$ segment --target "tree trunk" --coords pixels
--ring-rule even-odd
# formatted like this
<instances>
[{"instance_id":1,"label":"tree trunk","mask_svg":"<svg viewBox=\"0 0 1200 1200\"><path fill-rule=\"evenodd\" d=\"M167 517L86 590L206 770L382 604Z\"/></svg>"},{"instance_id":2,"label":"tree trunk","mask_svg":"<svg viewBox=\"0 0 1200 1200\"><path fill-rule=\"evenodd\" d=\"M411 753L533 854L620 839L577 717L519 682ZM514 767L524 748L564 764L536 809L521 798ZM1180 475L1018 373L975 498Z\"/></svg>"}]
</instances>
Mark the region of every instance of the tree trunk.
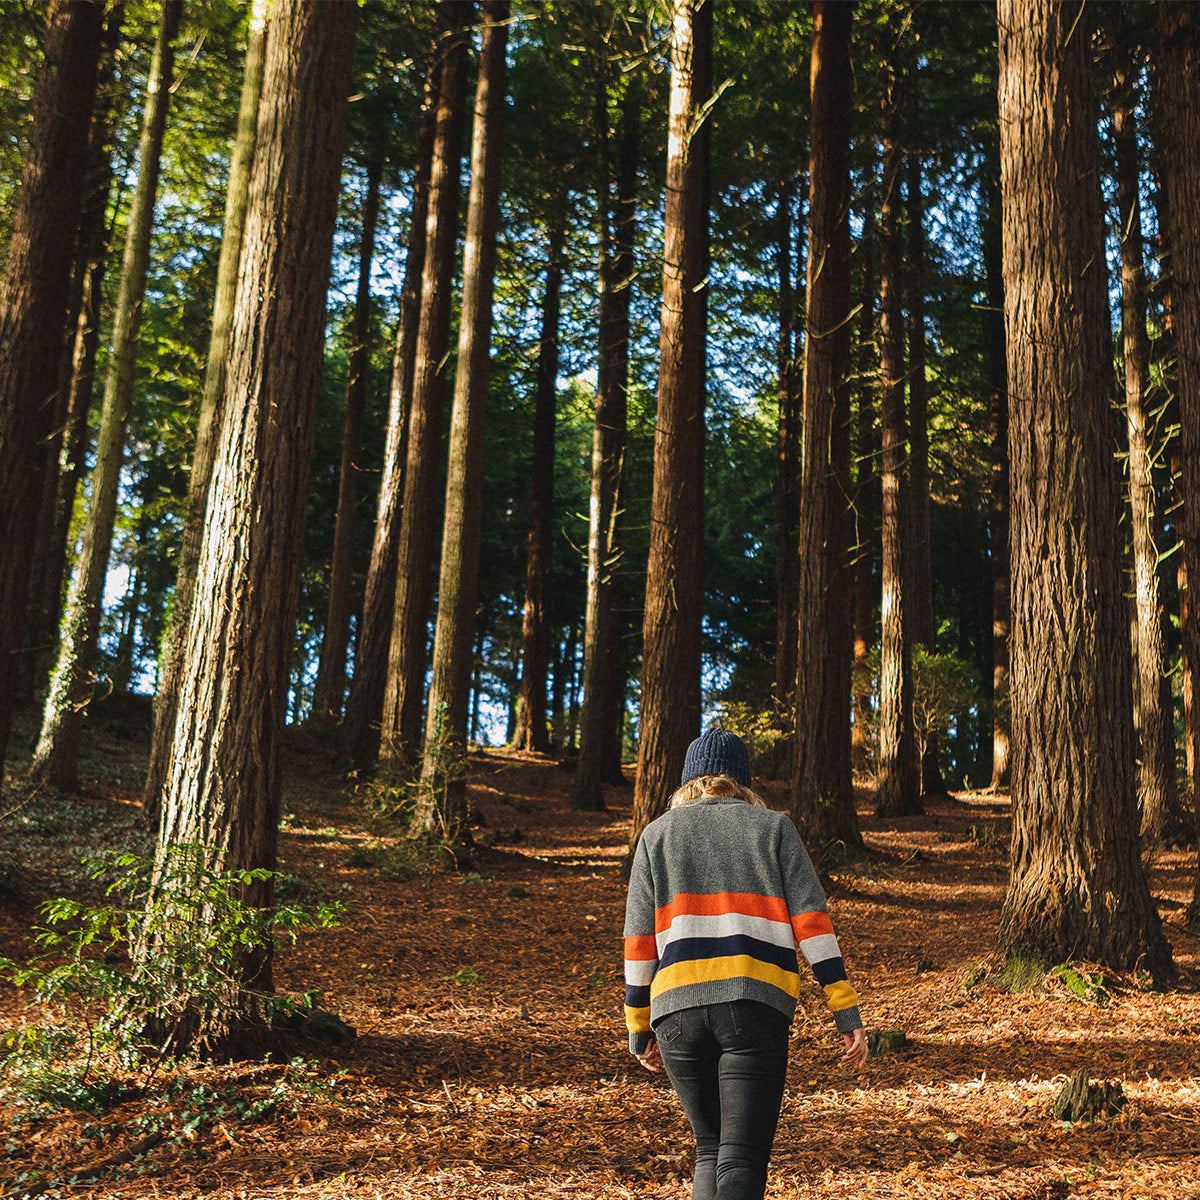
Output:
<instances>
[{"instance_id":1,"label":"tree trunk","mask_svg":"<svg viewBox=\"0 0 1200 1200\"><path fill-rule=\"evenodd\" d=\"M341 716L345 687L345 673L351 611L352 555L359 494L357 458L360 454L370 352L368 337L371 304L370 276L379 206L383 156L382 144L367 167L367 185L363 203L357 291L351 327L351 348L349 354L338 493L326 620L314 689L312 712L316 720Z\"/></svg>"},{"instance_id":2,"label":"tree trunk","mask_svg":"<svg viewBox=\"0 0 1200 1200\"><path fill-rule=\"evenodd\" d=\"M992 573L992 770L989 791L1003 791L1009 788L1010 737L1009 668L1010 606L1008 398L999 162L988 174L987 205L984 216L983 241L987 294L984 335L985 361L990 387L991 445L990 462L990 541Z\"/></svg>"},{"instance_id":3,"label":"tree trunk","mask_svg":"<svg viewBox=\"0 0 1200 1200\"><path fill-rule=\"evenodd\" d=\"M422 766L422 787L413 817L414 829L456 834L466 819L466 782L460 767L466 753L469 686L476 616L482 517L482 497L497 231L499 223L500 169L505 103L507 35L510 11L509 0L485 0L471 152L471 179L467 215L460 328L450 436L437 617Z\"/></svg>"},{"instance_id":4,"label":"tree trunk","mask_svg":"<svg viewBox=\"0 0 1200 1200\"><path fill-rule=\"evenodd\" d=\"M1146 967L1159 979L1172 975L1173 965L1141 862L1137 823L1130 652L1121 570L1120 503L1109 411L1112 376L1097 141L1097 109L1091 83L1090 30L1075 25L1081 14L1052 0L999 0L1000 118L1011 467L1013 822L1012 858L1000 934L1003 946L1055 963L1076 956L1120 968Z\"/></svg>"},{"instance_id":5,"label":"tree trunk","mask_svg":"<svg viewBox=\"0 0 1200 1200\"><path fill-rule=\"evenodd\" d=\"M427 630L432 597L432 564L435 559L437 494L449 342L460 192L460 148L469 34L475 6L467 2L451 9L454 24L441 73L431 165L425 251L404 475L403 500L397 549L394 602L383 703L380 753L386 761L406 768L414 764L420 752L420 724L427 665Z\"/></svg>"},{"instance_id":6,"label":"tree trunk","mask_svg":"<svg viewBox=\"0 0 1200 1200\"><path fill-rule=\"evenodd\" d=\"M911 499L909 510L912 571L907 579L912 603L912 642L930 654L937 652L932 583L928 421L928 385L926 369L924 203L920 157L910 152L907 165L907 194L909 253L907 282L908 304L909 382L909 428ZM937 729L929 729L920 748L922 797L941 797L947 794L940 767Z\"/></svg>"},{"instance_id":7,"label":"tree trunk","mask_svg":"<svg viewBox=\"0 0 1200 1200\"><path fill-rule=\"evenodd\" d=\"M213 470L215 449L226 398L225 378L241 248L247 213L265 57L266 30L269 0L255 0L251 13L237 128L232 150L208 352L189 485L188 506L176 575L175 592L155 695L153 734L143 798L144 819L149 829L157 829L162 787L168 771L182 667L183 646L197 587L196 571L205 524L208 492Z\"/></svg>"},{"instance_id":8,"label":"tree trunk","mask_svg":"<svg viewBox=\"0 0 1200 1200\"><path fill-rule=\"evenodd\" d=\"M797 658L799 508L800 504L800 429L803 418L801 390L796 387L795 341L796 312L792 268L792 204L796 182L790 175L781 182L777 202L777 242L776 255L778 286L779 328L777 343L777 395L778 399L776 525L778 563L776 597L776 665L775 698L777 710L790 725L792 720Z\"/></svg>"},{"instance_id":9,"label":"tree trunk","mask_svg":"<svg viewBox=\"0 0 1200 1200\"><path fill-rule=\"evenodd\" d=\"M99 298L111 232L106 216L113 178L112 154L116 111L116 66L125 3L119 1L110 6L103 39L95 102L88 140L86 181L78 228L58 382L54 431L46 448L46 460L36 545L30 578L26 652L20 656L16 690L22 704L30 700L47 672L46 658L56 642L62 609L62 584L67 556L67 537L77 481L83 470L82 440L87 438L87 421L99 317ZM76 379L85 375L87 388L76 388Z\"/></svg>"},{"instance_id":10,"label":"tree trunk","mask_svg":"<svg viewBox=\"0 0 1200 1200\"><path fill-rule=\"evenodd\" d=\"M850 328L849 129L853 101L850 56L852 5L819 0L814 6L811 79L812 99L809 180L809 232L803 398L802 471L800 479L797 608L799 617L794 694L794 779L791 815L812 846L847 851L863 846L853 802L850 750L850 631L848 539L848 456Z\"/></svg>"},{"instance_id":11,"label":"tree trunk","mask_svg":"<svg viewBox=\"0 0 1200 1200\"><path fill-rule=\"evenodd\" d=\"M224 411L215 431L214 465L197 573L198 584L186 632L174 740L163 792L159 861L169 845L200 844L211 861L229 869L275 869L280 795L280 755L295 629L307 486L311 468L323 350L325 312L356 8L352 5L326 5L314 0L273 0L249 200L228 342ZM243 982L260 990L272 989L270 947L242 963ZM246 884L244 901L266 907L272 903L273 880ZM217 1029L230 1053L246 1043L247 1031Z\"/></svg>"},{"instance_id":12,"label":"tree trunk","mask_svg":"<svg viewBox=\"0 0 1200 1200\"><path fill-rule=\"evenodd\" d=\"M1171 318L1176 351L1183 509L1180 530L1183 563L1188 582L1200 579L1200 113L1194 100L1200 88L1200 25L1190 4L1171 3L1160 5L1160 101L1164 109L1166 152L1163 157L1167 199L1171 279ZM1194 680L1200 671L1200 629L1197 625L1197 609L1189 587L1185 587L1186 620L1181 610L1184 661ZM1191 782L1197 822L1197 846L1200 854L1200 763L1193 753ZM1193 924L1200 921L1200 866L1187 916Z\"/></svg>"},{"instance_id":13,"label":"tree trunk","mask_svg":"<svg viewBox=\"0 0 1200 1200\"><path fill-rule=\"evenodd\" d=\"M701 630L703 582L704 437L708 272L708 201L711 121L710 112L713 0L674 0L672 8L671 77L666 193L663 288L651 524L643 624L643 661L637 775L630 846L634 847L643 827L663 811L678 782L688 744L699 734L701 710Z\"/></svg>"},{"instance_id":14,"label":"tree trunk","mask_svg":"<svg viewBox=\"0 0 1200 1200\"><path fill-rule=\"evenodd\" d=\"M522 628L522 669L513 747L548 754L550 743L546 714L546 682L550 653L550 629L547 605L553 553L553 497L560 304L567 205L565 193L558 198L549 231L548 259L535 388L535 410L531 483L532 514L527 544L525 593Z\"/></svg>"},{"instance_id":15,"label":"tree trunk","mask_svg":"<svg viewBox=\"0 0 1200 1200\"><path fill-rule=\"evenodd\" d=\"M873 198L867 198L859 250L862 257L857 378L859 398L856 450L854 565L854 629L853 668L856 679L851 751L853 769L863 775L868 771L871 754L870 739L867 732L872 698L868 674L868 657L874 641L874 582L872 568L874 537L873 512L877 493L875 463L876 454L874 384L876 375L877 349L875 337L875 210Z\"/></svg>"},{"instance_id":16,"label":"tree trunk","mask_svg":"<svg viewBox=\"0 0 1200 1200\"><path fill-rule=\"evenodd\" d=\"M880 295L882 463L882 633L880 687L880 722L876 812L883 817L921 813L920 769L914 724L911 652L911 600L907 593L908 538L912 527L906 519L907 489L903 478L906 474L903 327L900 296L901 254L898 217L901 156L898 133L897 81L891 68L885 68L882 104L883 167L882 172Z\"/></svg>"},{"instance_id":17,"label":"tree trunk","mask_svg":"<svg viewBox=\"0 0 1200 1200\"><path fill-rule=\"evenodd\" d=\"M416 342L421 304L421 282L424 268L431 165L444 42L433 46L417 143L417 167L411 206L410 226L393 359L385 449L371 554L364 590L363 611L342 732L341 758L362 772L373 767L380 747L380 727L395 598L396 572L408 438L408 417L413 394Z\"/></svg>"},{"instance_id":18,"label":"tree trunk","mask_svg":"<svg viewBox=\"0 0 1200 1200\"><path fill-rule=\"evenodd\" d=\"M1147 400L1150 352L1146 323L1147 300L1143 256L1134 80L1140 68L1117 38L1113 50L1120 57L1115 69L1112 107L1118 192L1125 392L1129 446L1129 482L1136 619L1135 687L1140 745L1138 781L1142 837L1148 841L1187 840L1186 822L1178 799L1173 701L1166 657L1163 612L1158 571L1158 546L1162 540L1153 469L1155 431Z\"/></svg>"},{"instance_id":19,"label":"tree trunk","mask_svg":"<svg viewBox=\"0 0 1200 1200\"><path fill-rule=\"evenodd\" d=\"M57 658L49 684L40 734L31 769L32 776L63 789L75 788L84 711L92 690L103 595L114 528L129 409L133 395L138 343L163 140L173 78L174 44L182 13L182 0L164 0L156 45L148 78L139 152L138 181L129 220L106 381L83 544L66 603Z\"/></svg>"},{"instance_id":20,"label":"tree trunk","mask_svg":"<svg viewBox=\"0 0 1200 1200\"><path fill-rule=\"evenodd\" d=\"M592 444L587 587L584 638L583 700L579 718L580 748L571 793L571 806L579 810L597 811L603 807L602 786L620 772L620 763L611 762L615 710L624 708L617 613L618 571L622 558L620 493L626 440L630 313L643 95L639 82L631 77L624 97L615 178L615 202L610 216L610 187L606 154L600 188L600 281L598 369ZM605 91L603 109L598 108L601 144L608 144L607 95Z\"/></svg>"},{"instance_id":21,"label":"tree trunk","mask_svg":"<svg viewBox=\"0 0 1200 1200\"><path fill-rule=\"evenodd\" d=\"M32 129L9 242L3 290L0 294L0 671L7 680L25 628L32 542L28 532L37 526L57 405L47 383L56 378L64 338L73 249L85 188L89 123L94 102L103 20L103 6L52 0L47 11L43 66L34 93ZM12 690L7 684L0 688L0 784L1 788L11 720Z\"/></svg>"}]
</instances>

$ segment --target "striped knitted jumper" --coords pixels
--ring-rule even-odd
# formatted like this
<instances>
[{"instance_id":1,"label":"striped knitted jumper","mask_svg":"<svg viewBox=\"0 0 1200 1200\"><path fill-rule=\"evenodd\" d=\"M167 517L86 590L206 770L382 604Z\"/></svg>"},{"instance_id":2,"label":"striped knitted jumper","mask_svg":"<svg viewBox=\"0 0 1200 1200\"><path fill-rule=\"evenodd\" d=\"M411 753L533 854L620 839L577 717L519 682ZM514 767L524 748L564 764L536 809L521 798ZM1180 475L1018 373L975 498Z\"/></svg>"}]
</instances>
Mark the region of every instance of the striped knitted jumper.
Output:
<instances>
[{"instance_id":1,"label":"striped knitted jumper","mask_svg":"<svg viewBox=\"0 0 1200 1200\"><path fill-rule=\"evenodd\" d=\"M765 1002L792 1018L799 989L797 946L822 987L839 1031L849 1032L861 1026L857 995L847 979L841 953L826 908L826 898L806 850L791 821L782 813L751 805L735 797L706 797L671 810L648 825L639 839L631 871L624 932L626 993L625 1013L631 1051L642 1054L650 1040L652 1022L681 1008L745 999Z\"/></svg>"}]
</instances>

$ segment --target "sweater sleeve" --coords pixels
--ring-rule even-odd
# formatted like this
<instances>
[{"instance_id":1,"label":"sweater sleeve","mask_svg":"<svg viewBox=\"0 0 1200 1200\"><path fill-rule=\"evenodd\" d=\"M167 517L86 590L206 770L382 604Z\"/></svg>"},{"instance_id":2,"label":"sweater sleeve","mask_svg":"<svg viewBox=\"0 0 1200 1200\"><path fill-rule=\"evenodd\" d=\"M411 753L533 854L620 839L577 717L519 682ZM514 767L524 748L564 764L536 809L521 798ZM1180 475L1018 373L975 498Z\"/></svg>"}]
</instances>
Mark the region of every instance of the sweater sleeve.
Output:
<instances>
[{"instance_id":1,"label":"sweater sleeve","mask_svg":"<svg viewBox=\"0 0 1200 1200\"><path fill-rule=\"evenodd\" d=\"M629 1046L632 1053L642 1054L653 1038L650 1023L650 986L658 965L658 954L655 933L654 891L649 859L643 840L639 840L634 856L628 891L624 929L625 1019L629 1035Z\"/></svg>"},{"instance_id":2,"label":"sweater sleeve","mask_svg":"<svg viewBox=\"0 0 1200 1200\"><path fill-rule=\"evenodd\" d=\"M849 1033L862 1026L856 991L848 980L841 951L827 912L826 897L806 848L791 821L785 818L780 823L780 861L787 903L797 946L822 989L839 1031Z\"/></svg>"}]
</instances>

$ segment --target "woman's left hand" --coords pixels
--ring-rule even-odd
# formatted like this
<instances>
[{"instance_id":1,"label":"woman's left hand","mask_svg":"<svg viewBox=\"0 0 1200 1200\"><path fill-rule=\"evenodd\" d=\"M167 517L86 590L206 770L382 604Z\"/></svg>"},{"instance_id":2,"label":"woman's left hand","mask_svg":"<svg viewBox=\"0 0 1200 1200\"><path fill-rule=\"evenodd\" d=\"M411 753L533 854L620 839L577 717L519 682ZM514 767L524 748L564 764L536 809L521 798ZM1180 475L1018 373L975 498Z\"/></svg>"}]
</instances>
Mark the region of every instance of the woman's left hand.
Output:
<instances>
[{"instance_id":1,"label":"woman's left hand","mask_svg":"<svg viewBox=\"0 0 1200 1200\"><path fill-rule=\"evenodd\" d=\"M637 1056L639 1062L648 1070L654 1073L662 1073L664 1069L656 1039L650 1041L645 1051Z\"/></svg>"}]
</instances>

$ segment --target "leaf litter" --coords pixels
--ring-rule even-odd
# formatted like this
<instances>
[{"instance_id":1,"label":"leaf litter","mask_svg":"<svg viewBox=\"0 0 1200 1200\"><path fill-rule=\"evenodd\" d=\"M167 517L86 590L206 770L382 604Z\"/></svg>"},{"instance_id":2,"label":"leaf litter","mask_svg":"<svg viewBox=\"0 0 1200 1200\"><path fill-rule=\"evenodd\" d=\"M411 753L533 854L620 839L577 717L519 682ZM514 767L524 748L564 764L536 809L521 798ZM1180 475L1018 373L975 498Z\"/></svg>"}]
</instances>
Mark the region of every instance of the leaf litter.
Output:
<instances>
[{"instance_id":1,"label":"leaf litter","mask_svg":"<svg viewBox=\"0 0 1200 1200\"><path fill-rule=\"evenodd\" d=\"M324 1006L357 1028L358 1038L299 1068L271 1063L187 1066L175 1072L189 1087L251 1099L292 1089L258 1119L239 1123L209 1114L182 1134L162 1096L132 1095L99 1117L58 1111L10 1136L0 1178L14 1195L39 1178L57 1196L219 1198L318 1197L399 1200L603 1197L683 1200L689 1193L691 1139L683 1113L663 1077L645 1073L626 1050L621 1013L622 856L628 835L632 789L609 789L602 813L576 813L568 805L570 775L545 757L492 752L472 757L471 794L487 830L502 831L469 874L386 878L360 849L381 834L311 746L290 751L280 869L350 905L341 927L309 934L277 953L277 986L322 989ZM1103 1003L1084 1002L1059 973L1024 991L1002 991L994 944L1007 870L1008 807L1005 798L965 793L930 805L924 817L879 819L863 791L858 800L869 856L832 873L830 906L869 1028L905 1031L904 1045L851 1076L836 1064L840 1048L815 985L805 979L792 1036L787 1090L773 1155L768 1197L1038 1200L1084 1195L1200 1199L1200 940L1182 924L1193 861L1184 849L1157 855L1151 877L1182 979L1177 990L1157 994L1136 976L1071 963L1080 978L1102 979ZM1120 1082L1127 1102L1118 1116L1071 1124L1053 1119L1050 1107L1063 1082L1082 1064L1095 1082ZM30 907L0 906L0 954L28 954ZM9 1028L28 1018L19 993L0 991L0 1024ZM173 1134L136 1155L157 1105ZM71 880L62 863L42 863L37 878ZM130 795L114 791L91 803L131 806ZM772 803L785 805L783 785L766 785ZM995 837L977 837L985 818Z\"/></svg>"}]
</instances>

